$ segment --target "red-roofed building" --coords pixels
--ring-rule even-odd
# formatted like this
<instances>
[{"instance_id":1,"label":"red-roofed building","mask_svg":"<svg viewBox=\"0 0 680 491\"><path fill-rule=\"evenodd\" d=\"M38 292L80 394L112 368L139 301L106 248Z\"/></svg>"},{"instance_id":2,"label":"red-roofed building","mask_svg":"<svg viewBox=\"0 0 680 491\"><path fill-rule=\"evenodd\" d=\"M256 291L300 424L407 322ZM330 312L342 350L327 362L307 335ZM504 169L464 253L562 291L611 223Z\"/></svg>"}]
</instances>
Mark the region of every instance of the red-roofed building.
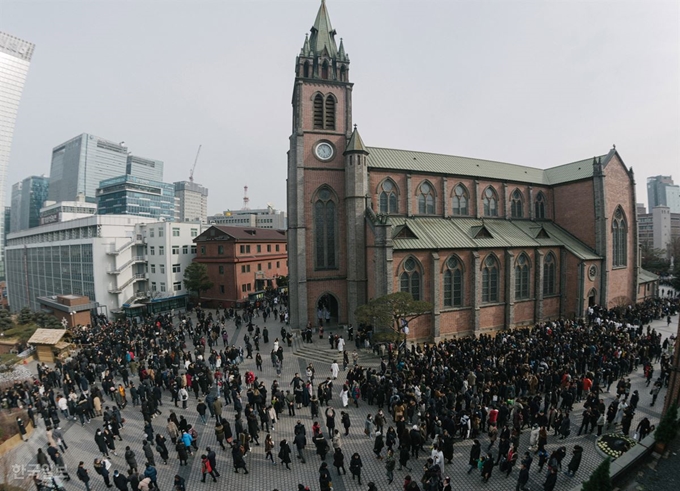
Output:
<instances>
[{"instance_id":1,"label":"red-roofed building","mask_svg":"<svg viewBox=\"0 0 680 491\"><path fill-rule=\"evenodd\" d=\"M206 265L213 288L201 294L203 301L228 307L247 300L256 298L258 293L268 288L276 288L278 276L288 276L286 232L270 229L233 227L213 225L194 239L197 246L197 254L193 261Z\"/></svg>"}]
</instances>

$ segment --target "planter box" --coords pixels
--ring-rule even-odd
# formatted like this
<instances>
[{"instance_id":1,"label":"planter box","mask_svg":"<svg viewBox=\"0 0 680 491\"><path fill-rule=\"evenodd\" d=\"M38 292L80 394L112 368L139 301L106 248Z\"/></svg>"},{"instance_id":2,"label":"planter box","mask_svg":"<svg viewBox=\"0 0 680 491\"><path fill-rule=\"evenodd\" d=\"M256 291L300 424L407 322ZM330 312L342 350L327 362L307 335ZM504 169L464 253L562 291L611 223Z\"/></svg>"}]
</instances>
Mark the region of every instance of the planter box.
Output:
<instances>
[{"instance_id":1,"label":"planter box","mask_svg":"<svg viewBox=\"0 0 680 491\"><path fill-rule=\"evenodd\" d=\"M16 434L1 444L0 445L0 456L10 451L24 442L20 434ZM33 431L33 427L30 421L26 425L26 437L28 438Z\"/></svg>"}]
</instances>

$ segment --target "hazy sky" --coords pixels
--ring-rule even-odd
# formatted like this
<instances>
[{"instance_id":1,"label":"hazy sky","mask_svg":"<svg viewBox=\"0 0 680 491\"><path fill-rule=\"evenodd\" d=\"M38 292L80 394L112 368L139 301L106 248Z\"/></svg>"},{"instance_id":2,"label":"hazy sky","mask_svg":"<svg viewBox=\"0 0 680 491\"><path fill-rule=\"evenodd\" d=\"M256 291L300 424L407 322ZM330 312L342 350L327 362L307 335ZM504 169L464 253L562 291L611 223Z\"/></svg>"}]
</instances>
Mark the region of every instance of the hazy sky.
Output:
<instances>
[{"instance_id":1,"label":"hazy sky","mask_svg":"<svg viewBox=\"0 0 680 491\"><path fill-rule=\"evenodd\" d=\"M353 114L366 145L411 149L496 160L544 168L606 153L615 143L625 163L636 171L637 201L646 203L645 179L650 175L671 174L680 182L680 15L678 1L587 1L463 2L327 0L331 20L351 59L350 79L354 82ZM63 1L0 0L0 29L37 44L19 112L7 180L8 202L10 185L31 174L49 174L52 147L85 131L115 141L125 141L132 153L165 161L165 181L187 180L199 144L203 145L194 180L210 188L209 213L241 208L244 184L248 184L251 208L271 204L285 210L286 154L291 127L291 102L295 59L315 18L319 1Z\"/></svg>"}]
</instances>

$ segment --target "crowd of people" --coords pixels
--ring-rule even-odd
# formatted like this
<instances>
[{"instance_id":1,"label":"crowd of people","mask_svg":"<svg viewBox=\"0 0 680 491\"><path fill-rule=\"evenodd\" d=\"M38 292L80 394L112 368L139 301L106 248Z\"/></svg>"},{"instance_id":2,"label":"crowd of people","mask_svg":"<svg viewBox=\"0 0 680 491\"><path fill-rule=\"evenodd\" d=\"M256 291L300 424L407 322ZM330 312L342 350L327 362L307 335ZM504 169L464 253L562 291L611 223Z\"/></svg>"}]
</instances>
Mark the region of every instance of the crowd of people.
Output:
<instances>
[{"instance_id":1,"label":"crowd of people","mask_svg":"<svg viewBox=\"0 0 680 491\"><path fill-rule=\"evenodd\" d=\"M435 491L452 489L445 468L455 464L477 473L482 481L491 479L495 466L509 477L517 466L517 489L524 489L532 472L548 470L542 484L545 491L555 487L567 450L560 440L568 439L576 422L572 413L575 402L585 403L579 434L617 427L628 435L637 404L654 403L659 392L668 382L672 344L647 325L653 320L677 314L678 298L650 299L636 306L608 310L592 306L583 321L561 320L500 333L400 348L390 346L378 369L358 366L356 350L349 356L342 334L329 334L330 349L337 352L345 369L341 375L336 361L330 369L331 376L317 377L313 364L287 382L280 377L284 359L284 343L289 345L292 333L285 323L286 297L272 296L241 311L195 309L195 315L159 315L139 322L96 319L92 325L75 330L74 337L81 347L73 357L49 367L41 364L35 381L6 389L4 396L11 405L27 404L31 419L42 418L47 434L47 451L38 453L38 462L57 470L63 479L72 479L63 466L63 452L68 451L59 422L65 418L92 429L92 437L100 453L92 462L80 462L75 476L88 491L93 472L100 475L106 485L120 490L157 490L158 466L173 461L181 468L195 455L200 458L202 480L220 478L215 450L201 444L185 410L195 410L203 424L211 423L219 447L229 452L235 473L249 474L245 457L261 445L267 461L289 470L295 459L307 463L308 438L320 460L319 485L322 491L330 490L332 479L326 459L330 455L337 474L346 474L345 459L353 479L362 484L362 455L356 451L346 460L341 443L352 427L352 406L373 406L362 424L367 454L384 465L386 482L392 485L395 469L409 471L402 486L405 491ZM126 412L140 410L144 421L143 441L123 439ZM645 399L631 389L630 374L641 367L652 386L652 397ZM258 374L263 364L260 349L269 351L278 377L268 385ZM454 463L454 443L468 439L473 441L468 460ZM576 445L564 472L571 477L578 473L583 449ZM228 320L245 329L242 347L229 342ZM282 417L297 420L292 434L271 436ZM284 319L279 336L272 340L266 325L267 318ZM360 325L356 336L351 330L347 341L370 341L370 330ZM652 430L651 421L644 419L634 431L639 439ZM188 485L178 471L174 481L174 491L185 491ZM243 363L255 353L257 371L243 369ZM520 450L520 434L530 431L530 446ZM606 407L603 393L615 391L615 400ZM126 467L110 462L121 451ZM312 417L311 431L302 421L302 415ZM39 489L51 489L52 484L35 481Z\"/></svg>"}]
</instances>

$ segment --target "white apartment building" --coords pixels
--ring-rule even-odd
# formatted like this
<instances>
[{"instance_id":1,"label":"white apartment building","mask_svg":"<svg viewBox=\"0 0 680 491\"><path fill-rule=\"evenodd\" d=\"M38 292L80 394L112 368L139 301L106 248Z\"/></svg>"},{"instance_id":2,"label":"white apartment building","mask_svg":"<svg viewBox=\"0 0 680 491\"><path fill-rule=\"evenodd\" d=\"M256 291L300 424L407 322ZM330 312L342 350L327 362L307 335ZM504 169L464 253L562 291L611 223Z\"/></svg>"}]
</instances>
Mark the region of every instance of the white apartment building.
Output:
<instances>
[{"instance_id":1,"label":"white apartment building","mask_svg":"<svg viewBox=\"0 0 680 491\"><path fill-rule=\"evenodd\" d=\"M145 246L148 281L145 285L148 289L148 297L152 299L166 298L190 293L184 288L183 279L184 271L196 254L196 246L192 240L202 232L201 223L162 222L146 224L140 227Z\"/></svg>"},{"instance_id":2,"label":"white apartment building","mask_svg":"<svg viewBox=\"0 0 680 491\"><path fill-rule=\"evenodd\" d=\"M210 224L249 228L262 228L278 230L287 230L287 219L286 212L276 210L271 205L266 208L261 209L226 211L219 215L214 215L207 218Z\"/></svg>"},{"instance_id":3,"label":"white apartment building","mask_svg":"<svg viewBox=\"0 0 680 491\"><path fill-rule=\"evenodd\" d=\"M99 304L100 312L111 314L139 301L156 301L187 294L182 281L184 269L194 257L193 236L201 233L200 224L163 222L150 222L148 218L129 215L95 215L90 217L46 225L12 234L8 237L7 286L11 311L15 312L26 306L37 311L40 307L37 298L62 294L86 295Z\"/></svg>"},{"instance_id":4,"label":"white apartment building","mask_svg":"<svg viewBox=\"0 0 680 491\"><path fill-rule=\"evenodd\" d=\"M201 185L190 181L180 181L174 183L175 189L175 196L179 201L179 221L184 222L192 222L197 221L203 223L207 223L207 209L208 189Z\"/></svg>"}]
</instances>

